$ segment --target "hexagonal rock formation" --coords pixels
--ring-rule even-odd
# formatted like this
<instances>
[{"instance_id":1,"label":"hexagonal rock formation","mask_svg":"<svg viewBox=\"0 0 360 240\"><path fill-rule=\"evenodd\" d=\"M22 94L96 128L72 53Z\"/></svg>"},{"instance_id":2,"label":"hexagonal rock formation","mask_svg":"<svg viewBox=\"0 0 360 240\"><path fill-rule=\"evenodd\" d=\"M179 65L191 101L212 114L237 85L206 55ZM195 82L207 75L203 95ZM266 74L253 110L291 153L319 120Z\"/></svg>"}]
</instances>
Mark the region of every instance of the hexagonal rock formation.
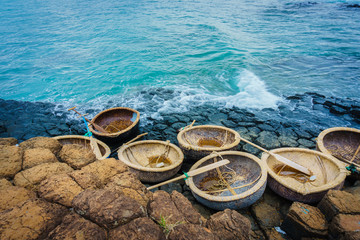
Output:
<instances>
[{"instance_id":1,"label":"hexagonal rock formation","mask_svg":"<svg viewBox=\"0 0 360 240\"><path fill-rule=\"evenodd\" d=\"M264 202L259 202L251 206L251 210L255 219L256 219L260 227L264 230L272 228L280 225L281 219L280 213L273 207L268 204Z\"/></svg>"},{"instance_id":2,"label":"hexagonal rock formation","mask_svg":"<svg viewBox=\"0 0 360 240\"><path fill-rule=\"evenodd\" d=\"M153 201L149 203L148 213L149 211L149 216L157 222L166 221L166 223L171 224L175 224L181 222L186 222L183 213L182 209L178 209L168 193L164 191L160 190L157 190L153 195ZM192 212L197 213L194 209Z\"/></svg>"},{"instance_id":3,"label":"hexagonal rock formation","mask_svg":"<svg viewBox=\"0 0 360 240\"><path fill-rule=\"evenodd\" d=\"M193 239L200 240L220 240L217 236L213 234L210 230L204 227L198 225L187 223L179 223L174 225L176 226L172 228L172 230L168 236L168 240L180 240L178 239L185 240L195 240Z\"/></svg>"},{"instance_id":4,"label":"hexagonal rock formation","mask_svg":"<svg viewBox=\"0 0 360 240\"><path fill-rule=\"evenodd\" d=\"M0 178L12 178L21 170L22 164L22 157L23 153L19 147L15 146L0 145Z\"/></svg>"},{"instance_id":5,"label":"hexagonal rock formation","mask_svg":"<svg viewBox=\"0 0 360 240\"><path fill-rule=\"evenodd\" d=\"M26 189L22 187L14 186L10 185L12 186L10 186L6 188L0 189L0 212L11 208L14 207L18 204L26 201L29 199L36 198L36 193L32 191Z\"/></svg>"},{"instance_id":6,"label":"hexagonal rock formation","mask_svg":"<svg viewBox=\"0 0 360 240\"><path fill-rule=\"evenodd\" d=\"M56 155L57 155L60 150L61 150L62 146L56 139L48 137L36 137L29 139L20 143L19 145L22 149L27 150L25 149L40 148L44 148L48 149L53 153Z\"/></svg>"},{"instance_id":7,"label":"hexagonal rock formation","mask_svg":"<svg viewBox=\"0 0 360 240\"><path fill-rule=\"evenodd\" d=\"M61 224L57 226L54 230L50 232L47 238L53 240L74 239L82 239L87 240L91 239L98 240L107 240L107 235L106 231L94 223L90 221L85 219L79 215L73 212L69 213L71 214L66 215L63 219Z\"/></svg>"},{"instance_id":8,"label":"hexagonal rock formation","mask_svg":"<svg viewBox=\"0 0 360 240\"><path fill-rule=\"evenodd\" d=\"M10 146L15 145L19 142L18 141L16 138L10 137L8 138L0 138L0 145L5 145Z\"/></svg>"},{"instance_id":9,"label":"hexagonal rock formation","mask_svg":"<svg viewBox=\"0 0 360 240\"><path fill-rule=\"evenodd\" d=\"M83 191L83 189L67 174L59 174L57 175L51 176L46 179L40 183L38 190L39 196L45 199L50 202L58 203L71 208L73 198Z\"/></svg>"},{"instance_id":10,"label":"hexagonal rock formation","mask_svg":"<svg viewBox=\"0 0 360 240\"><path fill-rule=\"evenodd\" d=\"M5 189L14 185L11 184L11 182L4 178L1 178L0 181L0 190Z\"/></svg>"},{"instance_id":11,"label":"hexagonal rock formation","mask_svg":"<svg viewBox=\"0 0 360 240\"><path fill-rule=\"evenodd\" d=\"M110 230L109 235L109 240L124 240L122 239L131 240L164 240L166 239L165 235L159 225L153 222L150 218L142 217L143 218L138 218L124 225L114 229Z\"/></svg>"},{"instance_id":12,"label":"hexagonal rock formation","mask_svg":"<svg viewBox=\"0 0 360 240\"><path fill-rule=\"evenodd\" d=\"M81 215L91 220L104 227L109 229L118 227L129 222L134 219L141 217L145 217L146 213L145 209L137 202L131 198L117 192L113 192L108 190L100 189L102 190L86 190L82 192L74 198L72 204L76 212Z\"/></svg>"},{"instance_id":13,"label":"hexagonal rock formation","mask_svg":"<svg viewBox=\"0 0 360 240\"><path fill-rule=\"evenodd\" d=\"M304 203L294 202L290 208L288 214L284 220L281 226L282 230L286 232L294 239L301 239L306 237L311 238L326 238L328 234L328 224L323 213L317 208Z\"/></svg>"},{"instance_id":14,"label":"hexagonal rock formation","mask_svg":"<svg viewBox=\"0 0 360 240\"><path fill-rule=\"evenodd\" d=\"M187 222L194 224L197 224L205 226L207 220L203 217L194 209L189 200L180 193L176 191L173 191L170 196L177 209L182 213Z\"/></svg>"},{"instance_id":15,"label":"hexagonal rock formation","mask_svg":"<svg viewBox=\"0 0 360 240\"><path fill-rule=\"evenodd\" d=\"M79 186L84 189L98 189L103 187L103 185L99 177L96 175L90 172L86 172L79 170L74 171L67 174L75 181L76 181Z\"/></svg>"},{"instance_id":16,"label":"hexagonal rock formation","mask_svg":"<svg viewBox=\"0 0 360 240\"><path fill-rule=\"evenodd\" d=\"M207 222L206 226L220 239L225 240L238 239L240 240L245 239L249 239L251 225L250 221L235 210L225 209L226 210L213 214Z\"/></svg>"},{"instance_id":17,"label":"hexagonal rock formation","mask_svg":"<svg viewBox=\"0 0 360 240\"><path fill-rule=\"evenodd\" d=\"M360 239L360 215L338 214L338 215L334 217L329 228L330 234L334 239L347 240L356 240Z\"/></svg>"},{"instance_id":18,"label":"hexagonal rock formation","mask_svg":"<svg viewBox=\"0 0 360 240\"><path fill-rule=\"evenodd\" d=\"M49 163L58 162L57 158L56 157L49 149L41 148L34 148L32 149L27 149L24 151L22 168L25 169L31 168L37 165L39 165L43 163Z\"/></svg>"},{"instance_id":19,"label":"hexagonal rock formation","mask_svg":"<svg viewBox=\"0 0 360 240\"><path fill-rule=\"evenodd\" d=\"M1 212L0 217L0 239L42 239L47 236L49 232L55 228L61 221L64 215L68 212L66 208L62 206L57 204L53 204L49 203L44 200L40 199L30 199L10 209Z\"/></svg>"},{"instance_id":20,"label":"hexagonal rock formation","mask_svg":"<svg viewBox=\"0 0 360 240\"><path fill-rule=\"evenodd\" d=\"M330 222L334 216L341 213L344 214L360 214L360 198L356 195L343 191L337 190L330 190L323 198L320 202L319 201L318 207L324 214L327 220Z\"/></svg>"},{"instance_id":21,"label":"hexagonal rock formation","mask_svg":"<svg viewBox=\"0 0 360 240\"><path fill-rule=\"evenodd\" d=\"M76 144L67 144L65 145L64 145L59 153L59 158L75 169L80 169L85 166L92 162L96 161L96 157L94 153L91 150L87 149L80 145Z\"/></svg>"},{"instance_id":22,"label":"hexagonal rock formation","mask_svg":"<svg viewBox=\"0 0 360 240\"><path fill-rule=\"evenodd\" d=\"M117 174L122 173L128 170L128 168L125 164L120 161L119 161L114 158L106 158L108 159L100 160L96 161L84 167L80 170L78 174L84 173L88 173L92 174L98 178L102 185L106 185L109 181L111 177L115 176Z\"/></svg>"},{"instance_id":23,"label":"hexagonal rock formation","mask_svg":"<svg viewBox=\"0 0 360 240\"><path fill-rule=\"evenodd\" d=\"M122 193L127 196L128 196L135 200L145 208L146 208L149 202L152 198L153 193L147 190L147 189L140 181L135 174L132 173L128 171L121 173L114 176L110 179L108 184L105 187L105 189Z\"/></svg>"},{"instance_id":24,"label":"hexagonal rock formation","mask_svg":"<svg viewBox=\"0 0 360 240\"><path fill-rule=\"evenodd\" d=\"M73 171L73 169L65 163L55 162L57 163L46 163L38 165L32 168L27 169L16 174L14 178L14 181L15 185L24 187L31 190L37 190L40 183L40 182L44 180L50 176L62 173L67 173Z\"/></svg>"}]
</instances>

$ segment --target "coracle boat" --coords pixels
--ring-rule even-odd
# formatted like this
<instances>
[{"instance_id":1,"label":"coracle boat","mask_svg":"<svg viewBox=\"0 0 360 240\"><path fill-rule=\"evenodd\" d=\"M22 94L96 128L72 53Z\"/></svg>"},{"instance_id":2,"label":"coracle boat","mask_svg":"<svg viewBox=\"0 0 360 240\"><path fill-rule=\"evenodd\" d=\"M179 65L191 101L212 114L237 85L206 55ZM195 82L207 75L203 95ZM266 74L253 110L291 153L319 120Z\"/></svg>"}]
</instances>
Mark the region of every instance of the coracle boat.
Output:
<instances>
[{"instance_id":1,"label":"coracle boat","mask_svg":"<svg viewBox=\"0 0 360 240\"><path fill-rule=\"evenodd\" d=\"M127 165L132 172L136 173L141 181L152 183L164 181L175 175L180 169L183 162L184 156L180 148L168 141L167 142L156 140L145 140L122 145L118 151L118 159Z\"/></svg>"},{"instance_id":2,"label":"coracle boat","mask_svg":"<svg viewBox=\"0 0 360 240\"><path fill-rule=\"evenodd\" d=\"M180 147L184 153L187 158L193 160L197 160L210 154L215 151L217 152L235 150L240 142L240 137L239 133L231 129L222 126L210 125L204 125L194 126L190 125L190 126L183 129L178 133L177 138Z\"/></svg>"},{"instance_id":3,"label":"coracle boat","mask_svg":"<svg viewBox=\"0 0 360 240\"><path fill-rule=\"evenodd\" d=\"M236 151L226 151L222 152L215 152L201 159L192 166L190 170L191 171L224 159L230 160L230 163L215 169L200 174L186 180L187 183L197 201L210 208L217 210L223 210L227 208L234 209L239 209L247 207L256 202L263 194L266 187L267 177L267 172L265 163L255 156L248 153Z\"/></svg>"},{"instance_id":4,"label":"coracle boat","mask_svg":"<svg viewBox=\"0 0 360 240\"><path fill-rule=\"evenodd\" d=\"M345 180L347 172L339 163L330 156L320 152L312 150L300 148L280 148L270 151L273 153L280 155L310 170L311 176L306 175L281 163L268 153L263 153L261 160L267 165L269 175L268 180L268 186L277 194L289 200L307 203L315 203L321 200L328 190L333 189L341 189Z\"/></svg>"},{"instance_id":5,"label":"coracle boat","mask_svg":"<svg viewBox=\"0 0 360 240\"><path fill-rule=\"evenodd\" d=\"M134 109L123 107L118 107L107 109L97 114L92 120L93 123L105 130L105 132L98 131L92 124L89 124L89 129L95 137L108 144L113 145L119 145L134 136L138 132L138 128L140 119L140 113Z\"/></svg>"},{"instance_id":6,"label":"coracle boat","mask_svg":"<svg viewBox=\"0 0 360 240\"><path fill-rule=\"evenodd\" d=\"M341 161L344 165L348 165L352 163L360 165L360 130L358 129L343 127L336 127L330 128L325 130L321 132L317 138L317 149L322 152L326 154L330 155Z\"/></svg>"},{"instance_id":7,"label":"coracle boat","mask_svg":"<svg viewBox=\"0 0 360 240\"><path fill-rule=\"evenodd\" d=\"M64 136L59 136L53 137L53 138L58 140L62 145L71 144L76 144L81 145L86 148L88 149L92 149L93 151L91 141L94 141L97 145L100 151L101 156L100 159L104 159L110 156L111 152L109 147L106 144L99 140L94 138L90 139L90 137L78 135L62 135Z\"/></svg>"}]
</instances>

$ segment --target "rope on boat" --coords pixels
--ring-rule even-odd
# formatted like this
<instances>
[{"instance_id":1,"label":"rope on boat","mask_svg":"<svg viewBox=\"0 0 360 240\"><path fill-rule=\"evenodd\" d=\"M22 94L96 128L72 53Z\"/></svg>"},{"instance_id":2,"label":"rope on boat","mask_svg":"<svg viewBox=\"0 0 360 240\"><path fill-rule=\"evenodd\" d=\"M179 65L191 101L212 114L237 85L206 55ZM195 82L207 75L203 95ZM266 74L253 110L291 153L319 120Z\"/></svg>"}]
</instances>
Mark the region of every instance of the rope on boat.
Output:
<instances>
[{"instance_id":1,"label":"rope on boat","mask_svg":"<svg viewBox=\"0 0 360 240\"><path fill-rule=\"evenodd\" d=\"M163 155L165 159L166 158L167 158L169 153L170 147L170 142L168 139L166 142L166 145L163 153L157 157L155 166L157 166L158 162ZM149 163L146 165L144 166L146 167L150 165L151 163L149 159Z\"/></svg>"},{"instance_id":2,"label":"rope on boat","mask_svg":"<svg viewBox=\"0 0 360 240\"><path fill-rule=\"evenodd\" d=\"M218 188L224 188L222 189L216 189L212 190L204 191L203 192L210 194L220 193L229 190L233 195L237 195L237 193L233 190L237 189L240 189L251 185L258 181L261 178L262 174L260 173L258 177L253 181L249 183L239 186L235 187L231 187L231 185L235 183L236 181L240 181L244 179L242 177L237 175L236 171L229 167L225 165L224 167L230 170L229 172L220 172L219 168L216 168L218 174L220 179L217 183L213 185L213 187ZM217 154L223 161L223 157L218 153L214 151L213 153ZM215 157L213 162L217 162L216 157Z\"/></svg>"},{"instance_id":3,"label":"rope on boat","mask_svg":"<svg viewBox=\"0 0 360 240\"><path fill-rule=\"evenodd\" d=\"M221 181L221 183L219 180L220 183L225 185L226 187L234 196L237 195L233 188L230 185L224 177L221 172L219 168L216 168L216 170ZM221 160L223 160L223 157L218 153L214 151L213 153L216 153L219 157L220 155ZM217 162L217 160L215 156L214 158L214 162Z\"/></svg>"}]
</instances>

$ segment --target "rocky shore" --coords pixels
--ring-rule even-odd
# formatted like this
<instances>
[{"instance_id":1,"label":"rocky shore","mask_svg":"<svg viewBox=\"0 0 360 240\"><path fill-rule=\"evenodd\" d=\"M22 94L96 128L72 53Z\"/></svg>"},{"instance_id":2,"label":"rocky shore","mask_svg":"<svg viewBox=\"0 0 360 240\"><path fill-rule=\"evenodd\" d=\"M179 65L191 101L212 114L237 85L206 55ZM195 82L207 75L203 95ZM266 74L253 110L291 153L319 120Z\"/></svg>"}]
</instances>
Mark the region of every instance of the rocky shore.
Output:
<instances>
[{"instance_id":1,"label":"rocky shore","mask_svg":"<svg viewBox=\"0 0 360 240\"><path fill-rule=\"evenodd\" d=\"M163 186L150 192L128 172L126 166L120 164L115 153L101 164L93 159L80 166L73 166L64 153L60 154L62 147L47 139L41 143L36 143L38 136L49 137L72 134L82 135L86 132L83 120L74 118L64 106L47 103L35 103L0 100L0 138L11 138L1 142L1 166L8 166L5 159L12 155L15 168L1 175L1 195L8 197L2 199L0 226L1 239L16 239L16 236L28 239L62 239L66 237L73 239L244 239L300 239L305 236L309 239L359 239L359 227L349 224L360 220L360 182L353 179L346 180L343 191L330 191L318 205L294 203L280 197L268 189L257 203L248 208L235 211L228 210L217 212L197 203L186 184L182 181ZM148 132L146 139L169 140L176 144L177 130L196 120L195 125L206 124L214 124L229 127L239 132L241 136L268 149L283 147L302 147L312 149L316 149L316 138L321 131L329 127L342 126L360 128L360 103L350 99L339 99L323 96L313 93L308 93L301 95L289 96L277 109L247 110L234 108L230 109L219 109L212 106L200 106L181 113L162 114L156 118L149 116L141 120L140 132ZM249 152L259 157L262 153L257 149L241 142L237 150ZM40 145L53 145L42 151L40 161L34 150ZM186 158L181 171L187 171L194 164ZM87 109L90 117L97 113L97 110ZM109 102L107 107L115 107L114 103ZM29 219L36 219L25 226ZM25 230L25 235L16 235ZM18 147L13 145L20 142ZM80 231L87 228L87 232Z\"/></svg>"}]
</instances>

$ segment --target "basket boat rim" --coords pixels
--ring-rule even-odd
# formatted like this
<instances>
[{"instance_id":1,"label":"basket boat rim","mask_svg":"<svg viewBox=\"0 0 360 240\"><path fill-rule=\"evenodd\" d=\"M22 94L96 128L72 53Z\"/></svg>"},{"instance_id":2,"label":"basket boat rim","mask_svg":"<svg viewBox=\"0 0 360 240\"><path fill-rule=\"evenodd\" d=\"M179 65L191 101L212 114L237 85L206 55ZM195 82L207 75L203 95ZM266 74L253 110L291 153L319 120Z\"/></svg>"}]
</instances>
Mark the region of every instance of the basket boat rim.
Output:
<instances>
[{"instance_id":1,"label":"basket boat rim","mask_svg":"<svg viewBox=\"0 0 360 240\"><path fill-rule=\"evenodd\" d=\"M112 108L106 109L102 111L95 115L91 121L91 122L95 122L97 118L104 114L105 113L113 111L122 110L128 110L134 113L136 113L136 118L134 122L128 127L118 132L112 133L103 133L95 130L93 126L89 123L88 126L90 131L94 134L105 137L117 137L122 134L130 130L137 125L140 120L140 113L136 110L131 108L125 107L114 107L116 108Z\"/></svg>"},{"instance_id":2,"label":"basket boat rim","mask_svg":"<svg viewBox=\"0 0 360 240\"><path fill-rule=\"evenodd\" d=\"M277 175L268 165L268 160L270 155L267 153L263 153L261 159L265 164L268 172L271 177L277 182L287 188L295 192L300 194L305 195L326 191L337 186L342 183L345 179L347 175L347 171L337 160L330 156L319 151L302 148L285 147L287 148L280 148L271 150L271 152L281 155L281 152L302 152L317 155L325 159L329 162L333 163L336 167L338 171L338 175L330 182L323 185L319 187L305 188L300 189L290 185L288 183L286 180L288 178Z\"/></svg>"},{"instance_id":3,"label":"basket boat rim","mask_svg":"<svg viewBox=\"0 0 360 240\"><path fill-rule=\"evenodd\" d=\"M166 172L174 169L182 165L184 157L183 153L179 147L172 143L158 140L141 140L143 141L139 141L128 144L123 144L117 152L119 160L128 166L132 168L140 171L151 172ZM133 163L126 159L123 155L124 152L128 149L134 146L138 145L142 145L143 144L149 144L168 145L176 151L179 155L179 160L169 166L162 168L156 168L144 167Z\"/></svg>"},{"instance_id":4,"label":"basket boat rim","mask_svg":"<svg viewBox=\"0 0 360 240\"><path fill-rule=\"evenodd\" d=\"M351 128L347 127L332 127L334 128L329 128L322 131L318 136L316 140L317 146L320 151L331 156L333 156L329 150L325 147L324 143L324 139L326 135L330 133L335 132L345 131L359 133L360 135L360 129ZM340 159L335 158L338 160Z\"/></svg>"},{"instance_id":5,"label":"basket boat rim","mask_svg":"<svg viewBox=\"0 0 360 240\"><path fill-rule=\"evenodd\" d=\"M196 187L191 176L187 181L187 183L190 188L192 192L206 200L216 202L228 202L240 200L245 198L257 192L266 183L267 179L267 170L264 162L263 162L257 157L249 153L238 151L222 151L224 152L213 153L203 158L198 161L191 167L189 171L193 170L200 166L203 163L212 158L219 156L226 158L226 155L236 155L245 157L252 160L258 164L261 170L261 176L253 187L239 194L230 196L215 196L208 194Z\"/></svg>"},{"instance_id":6,"label":"basket boat rim","mask_svg":"<svg viewBox=\"0 0 360 240\"><path fill-rule=\"evenodd\" d=\"M236 131L230 128L224 127L225 126L211 125L200 125L196 126L193 126L182 130L178 133L177 138L180 146L188 150L203 151L221 151L230 149L236 146L240 143L240 134ZM202 147L194 145L192 145L185 141L183 139L184 134L195 129L221 129L229 132L235 135L235 139L232 143L224 145L225 146L219 147Z\"/></svg>"},{"instance_id":7,"label":"basket boat rim","mask_svg":"<svg viewBox=\"0 0 360 240\"><path fill-rule=\"evenodd\" d=\"M90 137L79 135L59 135L61 136L56 136L52 138L59 140L66 139L72 139L70 138L77 139L82 139L90 141ZM101 145L105 150L105 153L102 155L108 157L111 153L109 146L100 140L95 138L92 139L95 140L97 144Z\"/></svg>"}]
</instances>

